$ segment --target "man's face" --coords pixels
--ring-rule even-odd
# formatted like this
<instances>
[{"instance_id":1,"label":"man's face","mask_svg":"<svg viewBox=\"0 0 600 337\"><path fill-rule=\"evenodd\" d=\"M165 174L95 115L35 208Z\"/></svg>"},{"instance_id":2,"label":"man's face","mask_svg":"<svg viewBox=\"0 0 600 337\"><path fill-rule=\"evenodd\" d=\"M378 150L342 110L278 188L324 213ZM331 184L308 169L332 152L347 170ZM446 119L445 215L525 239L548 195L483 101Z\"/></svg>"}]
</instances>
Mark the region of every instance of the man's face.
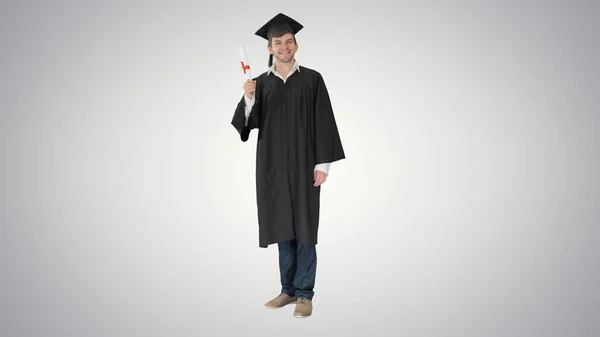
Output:
<instances>
[{"instance_id":1,"label":"man's face","mask_svg":"<svg viewBox=\"0 0 600 337\"><path fill-rule=\"evenodd\" d=\"M270 54L271 52L279 62L286 63L293 59L294 55L298 48L298 46L294 43L294 39L291 33L287 33L280 37L273 37L272 40L271 46L268 47Z\"/></svg>"}]
</instances>

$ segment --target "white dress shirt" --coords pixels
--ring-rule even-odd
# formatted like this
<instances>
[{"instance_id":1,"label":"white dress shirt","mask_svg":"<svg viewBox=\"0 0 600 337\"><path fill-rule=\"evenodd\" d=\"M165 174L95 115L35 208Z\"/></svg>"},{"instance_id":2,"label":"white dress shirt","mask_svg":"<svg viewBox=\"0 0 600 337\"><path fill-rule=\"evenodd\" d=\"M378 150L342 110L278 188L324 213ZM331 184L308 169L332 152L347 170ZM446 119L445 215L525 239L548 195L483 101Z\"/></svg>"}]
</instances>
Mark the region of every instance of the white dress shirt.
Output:
<instances>
[{"instance_id":1,"label":"white dress shirt","mask_svg":"<svg viewBox=\"0 0 600 337\"><path fill-rule=\"evenodd\" d=\"M300 72L299 64L296 60L289 73L285 79L279 72L276 71L275 66L275 61L272 65L267 72L268 76L271 72L275 75L282 79L285 83L287 79L296 71ZM248 122L248 118L255 101L254 95L250 99L244 94L245 103L246 127ZM321 171L328 174L329 168L331 163L317 163L314 169Z\"/></svg>"}]
</instances>

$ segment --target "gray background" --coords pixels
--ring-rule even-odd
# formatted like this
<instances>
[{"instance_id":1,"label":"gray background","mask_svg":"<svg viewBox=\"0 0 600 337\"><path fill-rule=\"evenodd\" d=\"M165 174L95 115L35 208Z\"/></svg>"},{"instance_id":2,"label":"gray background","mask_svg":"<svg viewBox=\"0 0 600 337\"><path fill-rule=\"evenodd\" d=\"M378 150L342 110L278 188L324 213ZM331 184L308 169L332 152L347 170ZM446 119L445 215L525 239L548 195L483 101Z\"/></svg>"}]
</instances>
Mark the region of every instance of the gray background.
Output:
<instances>
[{"instance_id":1,"label":"gray background","mask_svg":"<svg viewBox=\"0 0 600 337\"><path fill-rule=\"evenodd\" d=\"M599 48L600 8L597 1L429 2L360 1L335 5L324 1L182 2L72 1L3 1L0 7L1 48L0 101L0 336L7 336L322 336L598 336L600 325L599 189L600 185ZM267 43L253 33L278 12L285 12L306 26L298 35L298 62L321 72L329 89L347 159L333 164L323 191L313 318L293 320L293 305L273 312L262 305L280 291L276 246L258 249L254 170L256 132L243 144L230 122L244 82L237 45L246 45L254 76L267 69Z\"/></svg>"}]
</instances>

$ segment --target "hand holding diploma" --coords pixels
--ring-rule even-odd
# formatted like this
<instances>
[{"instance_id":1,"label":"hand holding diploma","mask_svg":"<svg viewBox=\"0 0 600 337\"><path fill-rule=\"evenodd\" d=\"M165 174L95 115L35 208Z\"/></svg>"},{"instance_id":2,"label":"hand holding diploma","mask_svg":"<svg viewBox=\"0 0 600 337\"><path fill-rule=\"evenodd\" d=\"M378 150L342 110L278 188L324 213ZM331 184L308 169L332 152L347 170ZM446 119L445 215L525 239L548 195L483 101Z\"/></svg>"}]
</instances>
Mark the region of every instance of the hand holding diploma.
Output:
<instances>
[{"instance_id":1,"label":"hand holding diploma","mask_svg":"<svg viewBox=\"0 0 600 337\"><path fill-rule=\"evenodd\" d=\"M246 81L243 86L244 91L246 96L250 99L252 99L254 95L256 88L256 81L252 80L246 80Z\"/></svg>"}]
</instances>

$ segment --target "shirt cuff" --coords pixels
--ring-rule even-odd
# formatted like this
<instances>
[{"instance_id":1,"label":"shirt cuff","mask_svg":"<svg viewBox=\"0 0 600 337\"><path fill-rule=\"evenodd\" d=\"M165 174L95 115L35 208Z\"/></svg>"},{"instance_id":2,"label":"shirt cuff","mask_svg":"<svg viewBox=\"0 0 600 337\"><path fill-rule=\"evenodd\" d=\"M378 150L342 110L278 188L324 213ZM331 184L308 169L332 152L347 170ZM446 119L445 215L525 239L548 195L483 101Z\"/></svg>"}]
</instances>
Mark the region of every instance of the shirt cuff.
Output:
<instances>
[{"instance_id":1,"label":"shirt cuff","mask_svg":"<svg viewBox=\"0 0 600 337\"><path fill-rule=\"evenodd\" d=\"M328 174L329 168L331 163L323 163L315 165L315 170L318 170L324 172L326 174Z\"/></svg>"},{"instance_id":2,"label":"shirt cuff","mask_svg":"<svg viewBox=\"0 0 600 337\"><path fill-rule=\"evenodd\" d=\"M252 98L248 98L244 93L244 95L246 106L250 107L254 104L255 100L255 95L252 96Z\"/></svg>"}]
</instances>

